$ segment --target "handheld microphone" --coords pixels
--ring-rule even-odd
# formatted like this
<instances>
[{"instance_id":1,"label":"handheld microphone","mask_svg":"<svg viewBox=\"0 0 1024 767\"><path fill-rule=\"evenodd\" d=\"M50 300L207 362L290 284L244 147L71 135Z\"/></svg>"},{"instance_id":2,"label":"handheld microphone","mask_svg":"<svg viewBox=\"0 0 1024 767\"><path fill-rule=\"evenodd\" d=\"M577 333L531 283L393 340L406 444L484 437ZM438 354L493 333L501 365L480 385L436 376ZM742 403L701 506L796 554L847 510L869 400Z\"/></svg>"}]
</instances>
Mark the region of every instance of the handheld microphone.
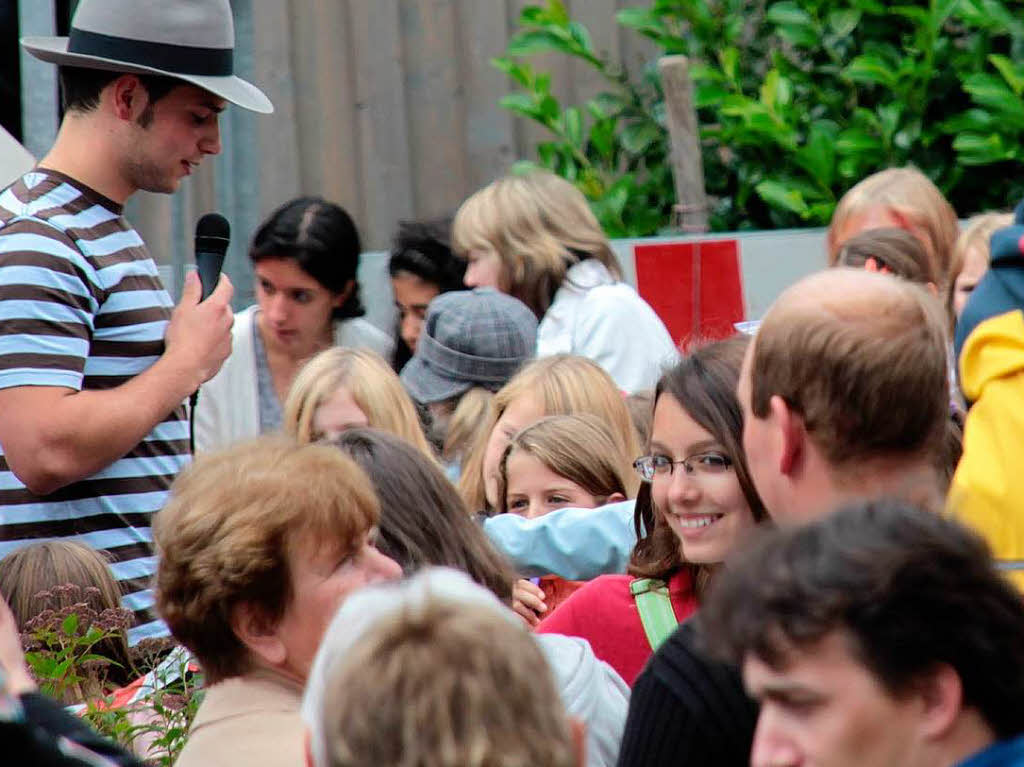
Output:
<instances>
[{"instance_id":1,"label":"handheld microphone","mask_svg":"<svg viewBox=\"0 0 1024 767\"><path fill-rule=\"evenodd\" d=\"M205 300L216 287L230 240L230 227L226 218L218 213L209 213L202 216L197 223L195 234L195 258L202 287L201 300Z\"/></svg>"}]
</instances>

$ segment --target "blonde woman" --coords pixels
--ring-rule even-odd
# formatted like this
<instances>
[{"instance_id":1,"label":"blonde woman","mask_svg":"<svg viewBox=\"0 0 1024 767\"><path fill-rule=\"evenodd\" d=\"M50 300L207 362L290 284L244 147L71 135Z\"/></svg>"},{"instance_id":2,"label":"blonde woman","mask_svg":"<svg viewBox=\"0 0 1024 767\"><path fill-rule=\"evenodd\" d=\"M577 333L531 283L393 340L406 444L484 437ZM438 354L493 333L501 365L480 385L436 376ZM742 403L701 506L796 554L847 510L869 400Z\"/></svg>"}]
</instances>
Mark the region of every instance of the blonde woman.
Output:
<instances>
[{"instance_id":1,"label":"blonde woman","mask_svg":"<svg viewBox=\"0 0 1024 767\"><path fill-rule=\"evenodd\" d=\"M974 288L988 270L990 258L990 240L993 233L999 229L1009 226L1014 222L1012 213L990 212L975 216L968 220L966 227L956 242L953 252L949 288L947 295L947 308L954 320L959 318Z\"/></svg>"},{"instance_id":2,"label":"blonde woman","mask_svg":"<svg viewBox=\"0 0 1024 767\"><path fill-rule=\"evenodd\" d=\"M835 263L842 245L852 237L867 230L894 227L906 230L918 238L927 250L938 278L937 288L941 294L949 284L951 258L959 232L958 221L955 211L932 181L914 167L886 169L863 179L843 195L833 215L827 234L827 241L830 263Z\"/></svg>"},{"instance_id":3,"label":"blonde woman","mask_svg":"<svg viewBox=\"0 0 1024 767\"><path fill-rule=\"evenodd\" d=\"M414 406L398 378L383 357L370 350L334 347L321 352L311 359L297 374L285 402L283 424L286 433L301 442L335 438L348 428L371 426L393 434L404 439L432 458L434 454L427 442Z\"/></svg>"},{"instance_id":4,"label":"blonde woman","mask_svg":"<svg viewBox=\"0 0 1024 767\"><path fill-rule=\"evenodd\" d=\"M523 301L538 316L537 354L540 358L561 352L588 357L607 370L620 389L631 392L654 387L663 366L676 360L677 350L663 323L632 287L621 281L622 275L612 248L581 192L567 181L548 172L537 171L522 175L509 175L476 192L458 209L453 226L453 244L457 253L469 260L464 281L471 287L491 286Z\"/></svg>"},{"instance_id":5,"label":"blonde woman","mask_svg":"<svg viewBox=\"0 0 1024 767\"><path fill-rule=\"evenodd\" d=\"M546 416L588 414L596 417L609 428L616 446L616 454L636 457L640 452L637 434L622 395L608 374L593 362L583 357L568 355L556 355L532 361L494 395L487 420L482 426L464 464L458 488L470 510L491 513L499 507L500 462L505 449L517 432ZM640 483L634 475L627 478L627 495L632 496Z\"/></svg>"}]
</instances>

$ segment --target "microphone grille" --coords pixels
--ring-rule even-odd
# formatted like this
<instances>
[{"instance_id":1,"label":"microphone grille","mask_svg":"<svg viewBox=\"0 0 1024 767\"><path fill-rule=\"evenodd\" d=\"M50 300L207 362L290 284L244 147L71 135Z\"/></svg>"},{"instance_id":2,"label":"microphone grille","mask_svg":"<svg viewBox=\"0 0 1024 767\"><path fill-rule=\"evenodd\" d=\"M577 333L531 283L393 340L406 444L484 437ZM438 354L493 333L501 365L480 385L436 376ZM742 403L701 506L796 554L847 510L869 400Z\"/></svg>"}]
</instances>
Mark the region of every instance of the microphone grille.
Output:
<instances>
[{"instance_id":1,"label":"microphone grille","mask_svg":"<svg viewBox=\"0 0 1024 767\"><path fill-rule=\"evenodd\" d=\"M226 240L230 240L230 226L228 220L222 215L218 213L207 213L200 218L197 223L195 233L195 237L214 237Z\"/></svg>"}]
</instances>

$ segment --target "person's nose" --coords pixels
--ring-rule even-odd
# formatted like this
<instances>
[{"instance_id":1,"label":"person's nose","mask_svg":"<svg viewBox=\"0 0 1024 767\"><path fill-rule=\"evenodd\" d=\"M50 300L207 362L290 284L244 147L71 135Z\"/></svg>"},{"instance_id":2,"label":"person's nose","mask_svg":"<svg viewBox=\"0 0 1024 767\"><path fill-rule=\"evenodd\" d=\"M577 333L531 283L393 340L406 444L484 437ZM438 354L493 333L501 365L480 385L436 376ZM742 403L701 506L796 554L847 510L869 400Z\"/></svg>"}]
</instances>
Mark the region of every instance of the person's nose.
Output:
<instances>
[{"instance_id":1,"label":"person's nose","mask_svg":"<svg viewBox=\"0 0 1024 767\"><path fill-rule=\"evenodd\" d=\"M464 276L464 283L467 288L473 288L482 286L479 275L479 261L473 261L468 264Z\"/></svg>"},{"instance_id":2,"label":"person's nose","mask_svg":"<svg viewBox=\"0 0 1024 767\"><path fill-rule=\"evenodd\" d=\"M411 351L415 352L422 325L422 320L409 311L402 319L400 333L403 339Z\"/></svg>"},{"instance_id":3,"label":"person's nose","mask_svg":"<svg viewBox=\"0 0 1024 767\"><path fill-rule=\"evenodd\" d=\"M268 305L266 310L268 317L273 324L284 324L288 317L288 304L287 299L282 293L278 293L268 298Z\"/></svg>"},{"instance_id":4,"label":"person's nose","mask_svg":"<svg viewBox=\"0 0 1024 767\"><path fill-rule=\"evenodd\" d=\"M207 130L200 141L199 148L202 153L215 155L220 153L222 148L220 134L219 121L215 116Z\"/></svg>"},{"instance_id":5,"label":"person's nose","mask_svg":"<svg viewBox=\"0 0 1024 767\"><path fill-rule=\"evenodd\" d=\"M699 500L701 496L701 490L698 478L687 471L685 465L680 463L675 465L669 479L670 483L668 497L670 504L676 504L691 505Z\"/></svg>"},{"instance_id":6,"label":"person's nose","mask_svg":"<svg viewBox=\"0 0 1024 767\"><path fill-rule=\"evenodd\" d=\"M797 767L800 763L798 751L775 720L770 707L761 709L751 750L750 767Z\"/></svg>"}]
</instances>

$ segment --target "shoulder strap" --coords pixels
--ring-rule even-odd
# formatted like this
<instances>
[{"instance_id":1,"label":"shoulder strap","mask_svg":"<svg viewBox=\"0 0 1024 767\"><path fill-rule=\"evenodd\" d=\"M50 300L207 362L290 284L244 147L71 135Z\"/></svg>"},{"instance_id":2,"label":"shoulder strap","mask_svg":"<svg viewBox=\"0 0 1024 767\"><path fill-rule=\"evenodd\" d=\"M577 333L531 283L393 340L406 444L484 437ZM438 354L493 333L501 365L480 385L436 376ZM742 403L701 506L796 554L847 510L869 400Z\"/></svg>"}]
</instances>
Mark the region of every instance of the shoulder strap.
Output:
<instances>
[{"instance_id":1,"label":"shoulder strap","mask_svg":"<svg viewBox=\"0 0 1024 767\"><path fill-rule=\"evenodd\" d=\"M655 579L634 579L630 585L630 591L634 598L646 636L653 652L671 635L678 625L678 621L673 610L667 586L663 581Z\"/></svg>"}]
</instances>

